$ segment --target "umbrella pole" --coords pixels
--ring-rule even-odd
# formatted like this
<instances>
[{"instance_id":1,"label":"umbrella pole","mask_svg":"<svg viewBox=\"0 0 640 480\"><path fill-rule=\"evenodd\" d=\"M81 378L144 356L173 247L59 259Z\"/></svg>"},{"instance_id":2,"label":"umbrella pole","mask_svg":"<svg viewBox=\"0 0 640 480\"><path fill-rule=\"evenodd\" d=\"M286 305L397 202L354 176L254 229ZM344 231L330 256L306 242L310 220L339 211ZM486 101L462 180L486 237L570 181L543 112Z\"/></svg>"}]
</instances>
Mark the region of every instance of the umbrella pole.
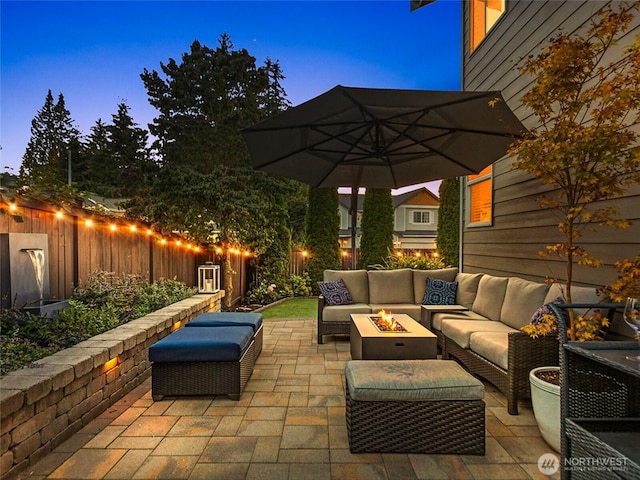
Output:
<instances>
[{"instance_id":1,"label":"umbrella pole","mask_svg":"<svg viewBox=\"0 0 640 480\"><path fill-rule=\"evenodd\" d=\"M357 208L358 194L359 188L356 186L352 186L351 207L351 246L352 254L351 256L352 268L354 271L357 267L357 257L356 238L357 216Z\"/></svg>"}]
</instances>

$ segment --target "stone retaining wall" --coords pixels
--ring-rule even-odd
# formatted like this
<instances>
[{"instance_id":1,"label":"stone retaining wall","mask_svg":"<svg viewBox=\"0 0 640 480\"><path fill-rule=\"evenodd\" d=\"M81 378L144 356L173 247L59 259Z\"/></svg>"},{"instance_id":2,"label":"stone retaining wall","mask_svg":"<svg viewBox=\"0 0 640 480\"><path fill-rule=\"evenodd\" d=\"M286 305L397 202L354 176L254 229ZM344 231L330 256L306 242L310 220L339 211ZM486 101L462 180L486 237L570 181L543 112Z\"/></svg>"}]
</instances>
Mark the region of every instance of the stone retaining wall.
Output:
<instances>
[{"instance_id":1,"label":"stone retaining wall","mask_svg":"<svg viewBox=\"0 0 640 480\"><path fill-rule=\"evenodd\" d=\"M10 373L0 378L0 478L7 480L15 477L70 437L151 375L151 365L148 359L148 347L205 311L220 311L224 291L213 294L200 294L176 303L35 362L28 367Z\"/></svg>"}]
</instances>

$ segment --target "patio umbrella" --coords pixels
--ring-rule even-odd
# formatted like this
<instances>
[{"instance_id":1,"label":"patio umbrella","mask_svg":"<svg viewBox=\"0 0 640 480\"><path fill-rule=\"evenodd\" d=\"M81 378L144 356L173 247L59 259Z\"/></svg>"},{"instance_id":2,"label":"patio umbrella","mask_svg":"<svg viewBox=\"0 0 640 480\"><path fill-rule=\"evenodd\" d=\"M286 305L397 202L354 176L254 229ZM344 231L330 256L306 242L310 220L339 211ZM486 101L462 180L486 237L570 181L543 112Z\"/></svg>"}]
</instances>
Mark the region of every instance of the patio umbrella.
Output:
<instances>
[{"instance_id":1,"label":"patio umbrella","mask_svg":"<svg viewBox=\"0 0 640 480\"><path fill-rule=\"evenodd\" d=\"M396 188L429 181L473 174L478 172L504 155L510 143L525 129L507 105L499 91L476 92L380 89L346 87L338 85L325 93L247 128L242 131L255 169L294 179L315 187L352 187L352 247L355 260L355 230L358 187L383 188Z\"/></svg>"}]
</instances>

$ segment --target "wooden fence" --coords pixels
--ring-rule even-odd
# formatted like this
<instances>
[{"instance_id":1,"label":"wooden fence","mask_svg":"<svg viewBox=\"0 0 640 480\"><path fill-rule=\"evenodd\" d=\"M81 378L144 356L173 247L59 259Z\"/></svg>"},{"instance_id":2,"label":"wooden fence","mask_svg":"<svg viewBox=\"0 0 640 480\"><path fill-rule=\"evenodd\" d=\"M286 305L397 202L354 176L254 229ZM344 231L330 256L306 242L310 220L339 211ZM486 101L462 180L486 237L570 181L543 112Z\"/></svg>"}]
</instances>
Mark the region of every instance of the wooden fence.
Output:
<instances>
[{"instance_id":1,"label":"wooden fence","mask_svg":"<svg viewBox=\"0 0 640 480\"><path fill-rule=\"evenodd\" d=\"M134 225L124 219L105 216L79 207L60 212L40 202L28 199L19 199L12 206L0 199L2 210L11 210L11 215L0 215L0 233L47 234L48 242L49 287L51 300L69 298L75 287L84 285L90 273L98 270L112 272L116 275L139 274L151 282L161 278L176 279L190 286L197 286L197 268L208 260L222 265L222 258L214 251L196 247L187 243L185 239L174 235L163 235L149 230L147 225L139 223ZM240 255L231 254L231 267L234 271L232 305L239 304L246 292L249 283L248 260ZM5 259L0 266L3 271L9 268ZM14 215L19 215L23 221L15 221ZM4 271L3 278L7 277Z\"/></svg>"}]
</instances>

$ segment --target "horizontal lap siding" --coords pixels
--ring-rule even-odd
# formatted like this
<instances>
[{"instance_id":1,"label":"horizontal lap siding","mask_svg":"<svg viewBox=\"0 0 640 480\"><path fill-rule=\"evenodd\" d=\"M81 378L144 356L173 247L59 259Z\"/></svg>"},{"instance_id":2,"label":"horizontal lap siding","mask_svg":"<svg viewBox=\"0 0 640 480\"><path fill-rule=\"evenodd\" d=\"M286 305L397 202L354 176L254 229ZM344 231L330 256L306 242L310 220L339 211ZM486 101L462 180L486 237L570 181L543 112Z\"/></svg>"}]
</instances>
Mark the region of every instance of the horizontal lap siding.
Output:
<instances>
[{"instance_id":1,"label":"horizontal lap siding","mask_svg":"<svg viewBox=\"0 0 640 480\"><path fill-rule=\"evenodd\" d=\"M538 281L548 276L564 278L564 264L556 257L543 258L536 253L546 246L560 240L555 212L540 208L536 200L541 194L553 195L551 189L529 175L512 167L513 159L506 158L494 164L494 217L492 227L465 228L463 234L462 268L466 272L480 271L505 276L515 275ZM560 26L567 33L583 31L584 25L606 2L507 1L507 11L472 55L469 55L468 27L469 3L464 1L465 36L464 45L463 84L465 90L501 90L506 101L527 127L536 119L520 105L520 99L532 83L532 77L520 75L516 68L521 59L539 51ZM605 227L596 233L586 232L581 241L588 251L605 262L605 267L599 269L577 266L575 281L582 284L598 286L612 281L616 274L611 264L623 258L631 258L640 253L640 187L634 186L624 198L612 202L620 208L621 217L631 220L634 224L627 230L617 230ZM640 19L636 17L632 30L626 34L620 44L629 44L640 31Z\"/></svg>"}]
</instances>

